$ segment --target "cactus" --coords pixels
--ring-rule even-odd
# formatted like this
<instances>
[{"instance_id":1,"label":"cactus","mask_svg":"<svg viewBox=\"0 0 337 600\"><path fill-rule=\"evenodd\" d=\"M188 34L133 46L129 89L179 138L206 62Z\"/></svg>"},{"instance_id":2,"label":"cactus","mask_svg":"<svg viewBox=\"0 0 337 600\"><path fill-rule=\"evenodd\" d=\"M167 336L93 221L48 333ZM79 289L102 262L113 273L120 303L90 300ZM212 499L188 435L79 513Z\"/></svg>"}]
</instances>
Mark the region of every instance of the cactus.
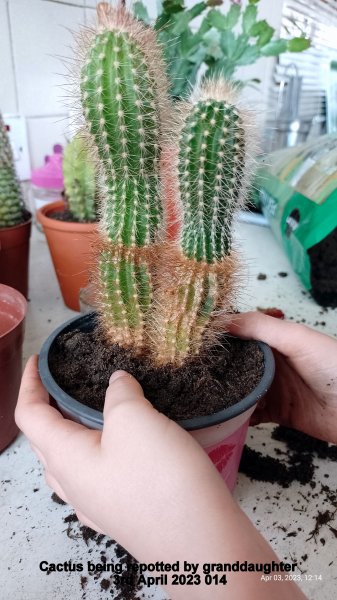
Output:
<instances>
[{"instance_id":1,"label":"cactus","mask_svg":"<svg viewBox=\"0 0 337 600\"><path fill-rule=\"evenodd\" d=\"M214 342L216 315L229 313L233 305L238 264L236 254L232 249L232 239L231 230L234 213L244 202L247 175L250 160L247 154L246 115L234 107L235 96L225 81L206 82L200 90L181 111L180 127L175 144L177 179L176 195L182 206L180 235L174 248L168 246L163 257L164 267L160 269L155 300L155 311L154 354L159 362L181 362L190 354L197 354L208 337Z\"/></svg>"},{"instance_id":2,"label":"cactus","mask_svg":"<svg viewBox=\"0 0 337 600\"><path fill-rule=\"evenodd\" d=\"M92 222L97 220L97 207L98 195L96 183L95 166L88 151L85 141L81 134L77 134L65 149L63 163L63 167L65 191L70 211L77 220L81 222Z\"/></svg>"},{"instance_id":3,"label":"cactus","mask_svg":"<svg viewBox=\"0 0 337 600\"><path fill-rule=\"evenodd\" d=\"M16 175L13 157L8 135L6 129L1 113L0 114L0 228L14 226L19 224L24 221L24 206L22 194L19 182Z\"/></svg>"},{"instance_id":4,"label":"cactus","mask_svg":"<svg viewBox=\"0 0 337 600\"><path fill-rule=\"evenodd\" d=\"M160 127L163 121L168 85L165 78L163 62L152 30L144 27L122 8L115 9L105 3L98 5L98 26L87 48L85 62L81 70L81 95L85 118L89 132L89 143L97 158L97 164L101 182L101 222L100 226L101 244L99 255L99 299L102 324L110 341L133 347L135 351L142 349L146 343L146 320L152 297L151 248L156 241L161 222L161 208L159 196L159 171Z\"/></svg>"},{"instance_id":5,"label":"cactus","mask_svg":"<svg viewBox=\"0 0 337 600\"><path fill-rule=\"evenodd\" d=\"M99 20L97 29L90 38L81 72L81 95L91 151L96 158L100 184L101 214L98 271L101 324L109 341L149 355L156 364L181 364L188 356L198 354L204 345L213 342L220 314L225 325L225 316L233 307L239 261L232 247L231 227L236 209L243 205L250 161L247 149L247 125L245 113L237 108L235 95L223 80L205 83L177 112L169 103L162 59L152 30L135 21L123 8L114 9L102 2L98 7Z\"/></svg>"}]
</instances>

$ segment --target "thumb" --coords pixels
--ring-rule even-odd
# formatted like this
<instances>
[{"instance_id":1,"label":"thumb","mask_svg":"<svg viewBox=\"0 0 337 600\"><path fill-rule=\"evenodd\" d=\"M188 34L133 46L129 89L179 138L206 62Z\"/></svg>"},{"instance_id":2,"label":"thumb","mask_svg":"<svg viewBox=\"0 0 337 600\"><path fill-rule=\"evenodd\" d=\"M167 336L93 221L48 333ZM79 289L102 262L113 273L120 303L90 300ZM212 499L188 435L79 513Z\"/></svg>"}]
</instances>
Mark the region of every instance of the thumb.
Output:
<instances>
[{"instance_id":1,"label":"thumb","mask_svg":"<svg viewBox=\"0 0 337 600\"><path fill-rule=\"evenodd\" d=\"M142 401L147 404L150 404L145 398L142 388L135 378L124 370L118 370L111 375L106 393L103 415L104 415L104 420L108 418L111 412L118 406L127 402L137 402Z\"/></svg>"}]
</instances>

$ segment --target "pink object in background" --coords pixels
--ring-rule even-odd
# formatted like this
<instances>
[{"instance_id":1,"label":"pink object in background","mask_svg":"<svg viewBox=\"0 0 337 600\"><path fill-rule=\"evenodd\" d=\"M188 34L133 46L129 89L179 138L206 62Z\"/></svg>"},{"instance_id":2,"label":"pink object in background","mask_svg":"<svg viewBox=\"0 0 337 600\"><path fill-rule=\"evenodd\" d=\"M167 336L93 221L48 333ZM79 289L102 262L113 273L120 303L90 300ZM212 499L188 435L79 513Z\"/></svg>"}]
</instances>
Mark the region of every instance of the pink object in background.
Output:
<instances>
[{"instance_id":1,"label":"pink object in background","mask_svg":"<svg viewBox=\"0 0 337 600\"><path fill-rule=\"evenodd\" d=\"M61 145L57 144L53 146L53 154L49 156L45 156L45 164L41 167L33 170L31 178L31 197L30 202L31 206L31 210L34 215L41 208L50 203L60 200L64 187L64 182L62 166L63 162L63 149ZM42 231L41 226L37 224L38 228Z\"/></svg>"},{"instance_id":2,"label":"pink object in background","mask_svg":"<svg viewBox=\"0 0 337 600\"><path fill-rule=\"evenodd\" d=\"M206 452L218 470L231 492L233 492L235 487L241 457L245 441L250 418L256 407L255 405L246 411L234 418L217 425L203 429L196 430L190 432L193 436L200 444Z\"/></svg>"},{"instance_id":3,"label":"pink object in background","mask_svg":"<svg viewBox=\"0 0 337 600\"><path fill-rule=\"evenodd\" d=\"M53 154L45 157L45 163L43 166L32 171L31 182L34 186L41 188L62 191L64 186L63 172L62 168L63 158L63 149L61 145L57 144L53 146Z\"/></svg>"}]
</instances>

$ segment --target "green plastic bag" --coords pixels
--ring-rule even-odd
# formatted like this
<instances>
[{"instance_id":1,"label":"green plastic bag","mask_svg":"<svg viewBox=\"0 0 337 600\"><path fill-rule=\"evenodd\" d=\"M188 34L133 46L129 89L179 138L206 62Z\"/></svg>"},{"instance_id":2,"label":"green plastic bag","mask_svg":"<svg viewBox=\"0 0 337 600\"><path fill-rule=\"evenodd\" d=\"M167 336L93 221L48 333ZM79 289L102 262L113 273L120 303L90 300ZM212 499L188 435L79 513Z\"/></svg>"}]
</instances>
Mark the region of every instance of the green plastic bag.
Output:
<instances>
[{"instance_id":1,"label":"green plastic bag","mask_svg":"<svg viewBox=\"0 0 337 600\"><path fill-rule=\"evenodd\" d=\"M318 303L324 306L337 306L337 134L323 136L300 146L275 152L269 155L259 170L257 177L257 188L262 209L270 224L272 229L284 248L296 273Z\"/></svg>"}]
</instances>

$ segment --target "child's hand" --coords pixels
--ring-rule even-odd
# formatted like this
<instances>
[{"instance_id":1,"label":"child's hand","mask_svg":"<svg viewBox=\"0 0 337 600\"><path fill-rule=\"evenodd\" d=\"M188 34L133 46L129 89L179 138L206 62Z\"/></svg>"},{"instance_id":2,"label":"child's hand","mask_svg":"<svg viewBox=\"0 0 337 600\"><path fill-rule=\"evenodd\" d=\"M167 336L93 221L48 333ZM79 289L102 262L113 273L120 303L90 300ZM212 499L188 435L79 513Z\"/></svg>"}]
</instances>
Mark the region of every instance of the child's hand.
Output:
<instances>
[{"instance_id":1,"label":"child's hand","mask_svg":"<svg viewBox=\"0 0 337 600\"><path fill-rule=\"evenodd\" d=\"M111 535L122 541L130 548L133 542L124 539L126 529L137 531L141 522L145 534L144 544L149 543L151 537L165 521L165 515L159 514L160 500L166 490L168 507L178 502L189 478L189 485L199 487L199 479L218 480L218 474L201 448L188 433L153 408L145 398L141 387L132 376L123 371L118 371L113 374L106 394L103 431L94 431L65 418L54 408L49 405L48 394L41 383L37 368L37 358L33 357L28 361L23 377L16 412L16 422L28 438L45 469L47 482L64 501L73 505L81 521L97 530ZM125 507L125 497L129 500Z\"/></svg>"},{"instance_id":2,"label":"child's hand","mask_svg":"<svg viewBox=\"0 0 337 600\"><path fill-rule=\"evenodd\" d=\"M276 362L276 372L274 381L267 395L261 402L252 417L251 423L273 422L294 428L317 438L337 444L337 340L302 325L279 320L258 312L251 312L244 314L236 315L229 330L232 334L244 338L264 341L273 348Z\"/></svg>"},{"instance_id":3,"label":"child's hand","mask_svg":"<svg viewBox=\"0 0 337 600\"><path fill-rule=\"evenodd\" d=\"M145 563L187 561L200 564L238 561L269 562L278 560L270 547L235 503L220 476L206 454L190 435L175 423L156 411L144 397L142 389L135 379L123 371L116 372L111 378L105 401L103 431L93 431L62 417L58 411L49 405L48 395L39 379L36 356L28 361L23 378L16 411L16 422L26 435L44 467L47 482L63 500L72 504L81 522L116 539L139 560ZM260 573L232 573L227 586L206 584L201 566L196 576L196 585L171 585L170 579L167 587L174 600L225 600L235 598L246 600L280 600L284 598L303 599L303 595L292 581L262 583Z\"/></svg>"}]
</instances>

